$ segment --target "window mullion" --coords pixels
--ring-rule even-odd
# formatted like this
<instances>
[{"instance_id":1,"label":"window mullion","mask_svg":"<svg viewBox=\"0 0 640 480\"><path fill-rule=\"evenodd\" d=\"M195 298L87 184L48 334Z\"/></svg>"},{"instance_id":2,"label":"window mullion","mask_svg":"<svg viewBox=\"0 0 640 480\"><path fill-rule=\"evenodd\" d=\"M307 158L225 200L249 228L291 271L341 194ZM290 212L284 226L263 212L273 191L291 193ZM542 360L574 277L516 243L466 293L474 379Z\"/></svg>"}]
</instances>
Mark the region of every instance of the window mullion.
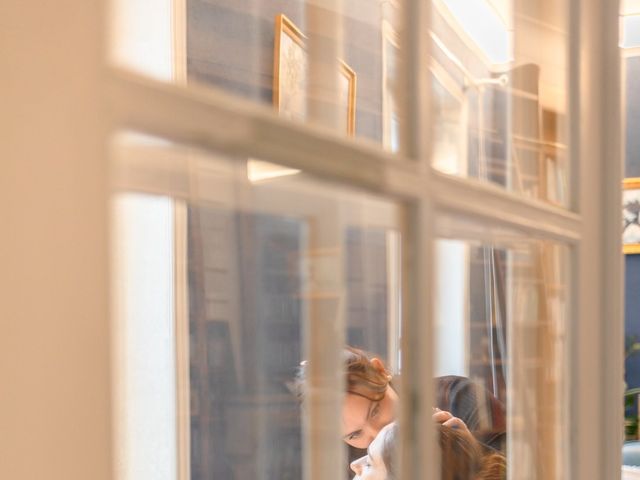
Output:
<instances>
[{"instance_id":1,"label":"window mullion","mask_svg":"<svg viewBox=\"0 0 640 480\"><path fill-rule=\"evenodd\" d=\"M574 244L579 241L582 227L582 220L580 216L564 209L512 194L497 187L433 172L432 177L432 194L438 209L477 221L479 219L518 231L524 231L530 236ZM460 238L468 238L467 234Z\"/></svg>"},{"instance_id":2,"label":"window mullion","mask_svg":"<svg viewBox=\"0 0 640 480\"><path fill-rule=\"evenodd\" d=\"M401 404L400 417L401 434L400 451L401 467L400 478L435 479L438 465L435 439L431 417L435 398L433 382L433 334L432 283L433 275L434 215L431 186L430 152L431 138L429 103L429 83L427 79L429 63L429 36L425 33L430 22L430 3L422 0L408 0L403 4L402 31L400 38L401 62L399 95L403 122L401 130L401 147L408 158L416 164L419 171L422 194L409 208L405 228L403 294L406 299L405 319L401 341L402 349L403 380L400 395Z\"/></svg>"},{"instance_id":3,"label":"window mullion","mask_svg":"<svg viewBox=\"0 0 640 480\"><path fill-rule=\"evenodd\" d=\"M584 218L581 242L574 255L572 304L571 345L571 438L577 439L571 446L571 478L582 479L616 478L620 476L623 405L621 398L623 390L623 336L624 328L622 295L621 214L621 182L622 178L620 92L617 2L596 1L592 2L573 2L571 20L579 22L580 30L572 32L574 37L581 33L578 44L581 53L580 62L572 65L570 91L579 89L579 107L572 108L573 120L580 133L575 142L579 142L579 150L574 150L576 170L574 174L578 210Z\"/></svg>"},{"instance_id":4,"label":"window mullion","mask_svg":"<svg viewBox=\"0 0 640 480\"><path fill-rule=\"evenodd\" d=\"M325 285L310 284L307 288L307 313L303 321L303 342L305 355L309 362L303 418L303 479L308 480L330 480L344 476L345 452L342 442L342 410L344 398L343 350L345 341L345 287L340 266L345 263L339 250L335 255L336 267L333 271L331 280ZM338 60L340 56L342 25L341 0L306 0L306 18L308 34L307 111L312 123L330 128L339 123L339 111L333 99L338 97ZM319 224L316 232L313 236L309 256L310 272L316 269L314 263L327 260L316 260L315 252L341 244L342 232L335 225L335 219L325 225ZM268 151L267 145L289 145L283 137L282 142L272 143L269 135L262 137L263 127L269 128L269 123L256 126L256 144L261 146L259 153ZM306 151L301 157L311 160ZM338 160L346 161L343 155L337 155ZM262 145L257 138L263 138L267 141ZM314 156L313 162L323 161ZM338 208L336 217L341 216Z\"/></svg>"},{"instance_id":5,"label":"window mullion","mask_svg":"<svg viewBox=\"0 0 640 480\"><path fill-rule=\"evenodd\" d=\"M612 478L620 474L623 406L620 395L623 390L623 340L624 329L623 306L623 271L620 228L622 224L621 210L622 146L621 93L618 36L619 17L616 2L599 1L580 3L583 19L581 32L590 32L579 40L582 48L596 52L589 61L581 55L580 71L589 76L588 82L594 80L594 85L582 83L581 99L587 99L580 107L581 146L580 157L582 167L579 178L579 210L585 219L584 242L578 252L577 298L574 302L578 311L575 321L584 326L582 330L576 325L575 347L578 355L574 368L579 372L577 394L580 401L579 417L574 419L581 440L577 445L581 456L573 478L586 478L580 468L591 466L587 456L600 454L601 458L600 470L593 478ZM598 398L585 399L583 395L591 391L590 382L600 385ZM600 435L590 435L586 418L590 418ZM595 355L599 363L590 371L590 360ZM595 437L597 441L595 445L582 437Z\"/></svg>"},{"instance_id":6,"label":"window mullion","mask_svg":"<svg viewBox=\"0 0 640 480\"><path fill-rule=\"evenodd\" d=\"M287 122L253 105L246 105L246 110L230 104L224 95L212 97L199 92L176 87L118 72L111 83L111 96L110 107L113 125L135 129L172 139L183 144L194 144L219 153L234 156L242 161L250 157L276 162L292 168L298 168L322 178L346 183L379 193L387 194L401 199L416 200L425 195L431 195L443 210L476 215L545 236L572 242L580 235L580 220L576 214L532 200L523 198L479 182L430 172L425 164L427 156L423 153L421 162L395 158L390 154L372 146L339 138L323 129ZM416 128L413 137L424 143L424 138L419 138L421 129ZM413 152L427 150L418 143L411 148Z\"/></svg>"}]
</instances>

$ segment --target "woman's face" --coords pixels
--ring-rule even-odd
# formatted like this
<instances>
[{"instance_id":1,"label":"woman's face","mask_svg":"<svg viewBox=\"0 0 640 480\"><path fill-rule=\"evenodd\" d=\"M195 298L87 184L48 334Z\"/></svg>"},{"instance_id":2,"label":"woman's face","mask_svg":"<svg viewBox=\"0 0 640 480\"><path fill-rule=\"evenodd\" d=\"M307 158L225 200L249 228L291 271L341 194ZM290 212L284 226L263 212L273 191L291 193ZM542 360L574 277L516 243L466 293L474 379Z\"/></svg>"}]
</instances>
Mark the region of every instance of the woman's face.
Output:
<instances>
[{"instance_id":1,"label":"woman's face","mask_svg":"<svg viewBox=\"0 0 640 480\"><path fill-rule=\"evenodd\" d=\"M357 448L367 448L373 441L382 428L394 421L395 417L398 400L397 394L391 387L387 387L384 397L379 401L373 401L358 395L350 393L346 393L343 409L343 438L346 443Z\"/></svg>"},{"instance_id":2,"label":"woman's face","mask_svg":"<svg viewBox=\"0 0 640 480\"><path fill-rule=\"evenodd\" d=\"M386 430L384 430L372 441L368 448L368 454L363 457L352 462L350 467L356 474L353 480L386 480L388 473L382 457L382 450L384 443L384 438Z\"/></svg>"}]
</instances>

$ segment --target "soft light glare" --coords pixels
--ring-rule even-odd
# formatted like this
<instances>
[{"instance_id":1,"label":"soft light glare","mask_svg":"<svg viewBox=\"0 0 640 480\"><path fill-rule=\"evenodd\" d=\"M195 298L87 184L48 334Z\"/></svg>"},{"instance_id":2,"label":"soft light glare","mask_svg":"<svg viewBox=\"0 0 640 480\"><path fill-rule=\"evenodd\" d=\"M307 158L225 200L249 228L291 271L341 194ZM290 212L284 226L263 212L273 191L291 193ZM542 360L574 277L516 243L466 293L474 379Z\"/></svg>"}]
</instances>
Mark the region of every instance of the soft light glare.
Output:
<instances>
[{"instance_id":1,"label":"soft light glare","mask_svg":"<svg viewBox=\"0 0 640 480\"><path fill-rule=\"evenodd\" d=\"M470 38L484 53L491 63L500 64L508 62L512 60L510 44L510 33L506 25L498 13L485 1L453 0L443 0L443 2L453 15L464 31Z\"/></svg>"},{"instance_id":2,"label":"soft light glare","mask_svg":"<svg viewBox=\"0 0 640 480\"><path fill-rule=\"evenodd\" d=\"M288 168L280 165L264 161L256 160L249 160L247 167L247 176L250 182L254 183L277 178L296 174L300 172L300 170Z\"/></svg>"},{"instance_id":3,"label":"soft light glare","mask_svg":"<svg viewBox=\"0 0 640 480\"><path fill-rule=\"evenodd\" d=\"M631 48L640 46L640 13L635 15L630 15L622 17L622 27L621 25L622 34L621 47L626 48Z\"/></svg>"},{"instance_id":4,"label":"soft light glare","mask_svg":"<svg viewBox=\"0 0 640 480\"><path fill-rule=\"evenodd\" d=\"M172 5L169 0L115 0L110 3L111 11L110 34L110 46L111 60L120 66L162 81L172 81L175 58L173 58Z\"/></svg>"}]
</instances>

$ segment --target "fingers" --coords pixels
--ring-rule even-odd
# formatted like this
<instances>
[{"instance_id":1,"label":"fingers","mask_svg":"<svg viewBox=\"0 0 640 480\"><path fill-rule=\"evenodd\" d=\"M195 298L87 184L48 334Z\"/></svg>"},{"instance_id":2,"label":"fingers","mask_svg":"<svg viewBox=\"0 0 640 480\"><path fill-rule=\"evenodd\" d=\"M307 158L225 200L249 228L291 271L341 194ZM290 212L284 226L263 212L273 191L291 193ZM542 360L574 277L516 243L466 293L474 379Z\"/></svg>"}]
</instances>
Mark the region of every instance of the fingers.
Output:
<instances>
[{"instance_id":1,"label":"fingers","mask_svg":"<svg viewBox=\"0 0 640 480\"><path fill-rule=\"evenodd\" d=\"M456 428L460 429L467 430L467 426L466 425L460 418L457 417L453 417L443 423L444 426L452 428Z\"/></svg>"},{"instance_id":2,"label":"fingers","mask_svg":"<svg viewBox=\"0 0 640 480\"><path fill-rule=\"evenodd\" d=\"M436 408L435 407L433 415L432 416L433 421L444 424L446 422L456 417L453 416L450 412L441 410Z\"/></svg>"},{"instance_id":3,"label":"fingers","mask_svg":"<svg viewBox=\"0 0 640 480\"><path fill-rule=\"evenodd\" d=\"M446 427L460 429L469 432L468 428L464 421L457 417L453 416L450 412L441 410L438 408L434 408L434 412L432 416L433 421L440 423Z\"/></svg>"}]
</instances>

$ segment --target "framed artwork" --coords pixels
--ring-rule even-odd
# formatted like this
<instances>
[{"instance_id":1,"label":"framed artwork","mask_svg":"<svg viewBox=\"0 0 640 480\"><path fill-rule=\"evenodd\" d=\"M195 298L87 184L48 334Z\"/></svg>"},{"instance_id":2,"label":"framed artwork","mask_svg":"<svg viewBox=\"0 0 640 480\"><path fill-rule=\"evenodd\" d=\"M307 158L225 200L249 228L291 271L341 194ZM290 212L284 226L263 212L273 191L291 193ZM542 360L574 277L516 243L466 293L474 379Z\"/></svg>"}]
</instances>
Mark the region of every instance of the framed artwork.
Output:
<instances>
[{"instance_id":1,"label":"framed artwork","mask_svg":"<svg viewBox=\"0 0 640 480\"><path fill-rule=\"evenodd\" d=\"M626 254L640 254L640 178L628 178L623 181L623 252Z\"/></svg>"},{"instance_id":2,"label":"framed artwork","mask_svg":"<svg viewBox=\"0 0 640 480\"><path fill-rule=\"evenodd\" d=\"M275 22L274 57L273 92L273 103L279 113L287 118L300 121L307 117L307 70L306 37L296 25L287 17L283 14L277 14ZM338 103L344 114L344 124L343 129L351 136L355 134L356 73L344 61L340 60L340 91Z\"/></svg>"},{"instance_id":3,"label":"framed artwork","mask_svg":"<svg viewBox=\"0 0 640 480\"><path fill-rule=\"evenodd\" d=\"M352 136L355 135L355 109L356 87L356 80L357 80L355 71L348 66L344 61L340 60L339 65L341 75L340 76L340 95L339 104L341 107L341 111L346 112L343 116L345 123L345 127L348 135Z\"/></svg>"}]
</instances>

